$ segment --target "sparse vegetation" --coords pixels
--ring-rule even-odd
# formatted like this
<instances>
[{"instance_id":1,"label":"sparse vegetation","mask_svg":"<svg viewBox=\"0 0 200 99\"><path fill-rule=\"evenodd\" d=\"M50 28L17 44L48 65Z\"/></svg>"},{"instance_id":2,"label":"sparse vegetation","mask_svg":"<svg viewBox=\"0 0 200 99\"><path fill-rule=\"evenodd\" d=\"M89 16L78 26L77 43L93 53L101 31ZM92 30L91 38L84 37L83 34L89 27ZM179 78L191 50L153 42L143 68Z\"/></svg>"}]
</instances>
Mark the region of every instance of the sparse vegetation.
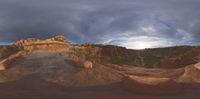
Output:
<instances>
[{"instance_id":1,"label":"sparse vegetation","mask_svg":"<svg viewBox=\"0 0 200 99\"><path fill-rule=\"evenodd\" d=\"M20 50L15 46L14 45L12 46L0 46L0 60L4 59L15 53L16 53Z\"/></svg>"},{"instance_id":2,"label":"sparse vegetation","mask_svg":"<svg viewBox=\"0 0 200 99\"><path fill-rule=\"evenodd\" d=\"M200 55L200 47L182 46L177 47L161 48L154 49L136 50L130 50L123 47L119 47L110 45L92 45L86 44L88 45L81 45L81 47L80 48L76 48L75 51L77 55L78 56L88 60L99 60L105 62L121 65L125 65L142 67L153 68L157 67L168 68L182 67L188 65L196 63L198 58Z\"/></svg>"}]
</instances>

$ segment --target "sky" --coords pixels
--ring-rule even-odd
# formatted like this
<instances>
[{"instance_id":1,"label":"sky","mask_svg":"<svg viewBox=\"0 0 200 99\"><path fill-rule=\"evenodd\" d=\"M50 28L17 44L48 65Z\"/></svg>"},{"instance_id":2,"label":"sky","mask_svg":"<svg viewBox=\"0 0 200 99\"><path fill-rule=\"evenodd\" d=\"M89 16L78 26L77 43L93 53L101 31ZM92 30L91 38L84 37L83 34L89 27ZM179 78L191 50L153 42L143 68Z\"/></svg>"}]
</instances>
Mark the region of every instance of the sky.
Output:
<instances>
[{"instance_id":1,"label":"sky","mask_svg":"<svg viewBox=\"0 0 200 99\"><path fill-rule=\"evenodd\" d=\"M0 44L6 44L6 42L14 42L20 39L29 38L39 38L43 39L52 37L58 35L63 35L70 41L74 43L81 44L87 43L94 44L105 44L122 46L133 49L153 48L162 47L174 46L179 45L200 45L200 0L0 0Z\"/></svg>"}]
</instances>

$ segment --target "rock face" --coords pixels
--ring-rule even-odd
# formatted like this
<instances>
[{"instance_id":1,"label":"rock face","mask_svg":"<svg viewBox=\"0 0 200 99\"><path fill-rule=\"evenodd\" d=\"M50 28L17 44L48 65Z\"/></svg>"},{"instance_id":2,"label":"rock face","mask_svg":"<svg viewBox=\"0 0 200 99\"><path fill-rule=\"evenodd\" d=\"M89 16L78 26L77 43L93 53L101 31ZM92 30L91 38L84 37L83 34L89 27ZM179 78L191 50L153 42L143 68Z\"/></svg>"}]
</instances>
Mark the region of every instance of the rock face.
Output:
<instances>
[{"instance_id":1,"label":"rock face","mask_svg":"<svg viewBox=\"0 0 200 99\"><path fill-rule=\"evenodd\" d=\"M69 54L68 57L68 59L74 62L79 62L79 57L73 54Z\"/></svg>"},{"instance_id":2,"label":"rock face","mask_svg":"<svg viewBox=\"0 0 200 99\"><path fill-rule=\"evenodd\" d=\"M66 40L64 36L56 36L56 37L49 39L43 40L31 38L23 40L21 40L17 41L15 45L22 50L31 51L36 50L40 50L55 51L65 51L69 50L69 47L70 45Z\"/></svg>"},{"instance_id":3,"label":"rock face","mask_svg":"<svg viewBox=\"0 0 200 99\"><path fill-rule=\"evenodd\" d=\"M199 70L200 70L200 63L198 63L193 66Z\"/></svg>"},{"instance_id":4,"label":"rock face","mask_svg":"<svg viewBox=\"0 0 200 99\"><path fill-rule=\"evenodd\" d=\"M79 67L87 69L92 69L93 67L93 63L90 61L82 59L77 56L73 54L70 54L68 57L69 60L72 61Z\"/></svg>"},{"instance_id":5,"label":"rock face","mask_svg":"<svg viewBox=\"0 0 200 99\"><path fill-rule=\"evenodd\" d=\"M64 36L57 36L51 39L52 41L56 41L65 42L66 40Z\"/></svg>"},{"instance_id":6,"label":"rock face","mask_svg":"<svg viewBox=\"0 0 200 99\"><path fill-rule=\"evenodd\" d=\"M0 64L0 71L5 70L6 69L4 65L2 64Z\"/></svg>"},{"instance_id":7,"label":"rock face","mask_svg":"<svg viewBox=\"0 0 200 99\"><path fill-rule=\"evenodd\" d=\"M198 62L197 64L191 65L188 66L184 68L185 72L184 73L179 79L181 81L185 83L200 83L200 65Z\"/></svg>"},{"instance_id":8,"label":"rock face","mask_svg":"<svg viewBox=\"0 0 200 99\"><path fill-rule=\"evenodd\" d=\"M128 77L124 77L123 82L123 86L130 91L135 93L150 94L174 94L181 93L183 90L183 86L180 84L179 84L171 79L169 78L158 78L150 77L134 76L126 76Z\"/></svg>"}]
</instances>

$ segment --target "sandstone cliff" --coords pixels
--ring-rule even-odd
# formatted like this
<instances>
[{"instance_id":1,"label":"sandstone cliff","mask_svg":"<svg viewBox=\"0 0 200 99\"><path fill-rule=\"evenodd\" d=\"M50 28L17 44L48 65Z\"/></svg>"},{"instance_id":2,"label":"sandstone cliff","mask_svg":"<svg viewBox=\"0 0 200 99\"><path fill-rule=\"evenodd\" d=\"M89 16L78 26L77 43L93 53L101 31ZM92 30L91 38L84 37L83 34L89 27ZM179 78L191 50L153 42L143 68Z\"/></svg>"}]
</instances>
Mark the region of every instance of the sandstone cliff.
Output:
<instances>
[{"instance_id":1,"label":"sandstone cliff","mask_svg":"<svg viewBox=\"0 0 200 99\"><path fill-rule=\"evenodd\" d=\"M29 38L24 40L21 40L17 41L15 45L20 49L23 50L28 51L39 50L54 51L65 51L69 50L70 45L67 40L66 40L64 36L57 36L55 37L50 39L42 40L33 38Z\"/></svg>"}]
</instances>

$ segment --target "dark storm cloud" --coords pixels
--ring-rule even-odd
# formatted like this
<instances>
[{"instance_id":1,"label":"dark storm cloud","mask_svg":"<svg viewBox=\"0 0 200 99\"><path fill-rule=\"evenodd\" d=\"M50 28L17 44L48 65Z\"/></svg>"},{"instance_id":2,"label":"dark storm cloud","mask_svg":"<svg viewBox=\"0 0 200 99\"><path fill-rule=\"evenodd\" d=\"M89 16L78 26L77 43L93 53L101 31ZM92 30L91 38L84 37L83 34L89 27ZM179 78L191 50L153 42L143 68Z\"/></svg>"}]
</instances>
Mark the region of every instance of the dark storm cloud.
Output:
<instances>
[{"instance_id":1,"label":"dark storm cloud","mask_svg":"<svg viewBox=\"0 0 200 99\"><path fill-rule=\"evenodd\" d=\"M1 33L0 41L14 41L22 38L33 37L46 38L51 37L57 35L64 35L68 38L73 42L80 43L99 43L114 44L118 45L129 46L124 43L130 42L134 42L134 40L153 43L152 47L166 46L170 45L183 44L187 44L193 42L199 42L200 28L200 19L199 21L200 12L197 10L200 9L200 0L11 0L0 0L0 35Z\"/></svg>"}]
</instances>

